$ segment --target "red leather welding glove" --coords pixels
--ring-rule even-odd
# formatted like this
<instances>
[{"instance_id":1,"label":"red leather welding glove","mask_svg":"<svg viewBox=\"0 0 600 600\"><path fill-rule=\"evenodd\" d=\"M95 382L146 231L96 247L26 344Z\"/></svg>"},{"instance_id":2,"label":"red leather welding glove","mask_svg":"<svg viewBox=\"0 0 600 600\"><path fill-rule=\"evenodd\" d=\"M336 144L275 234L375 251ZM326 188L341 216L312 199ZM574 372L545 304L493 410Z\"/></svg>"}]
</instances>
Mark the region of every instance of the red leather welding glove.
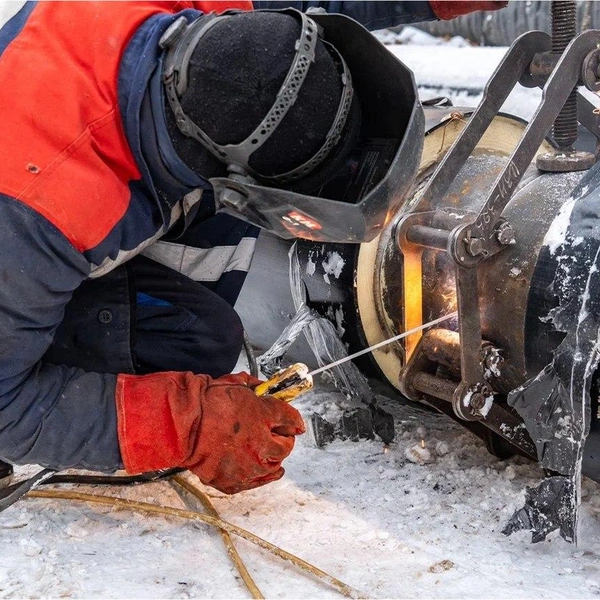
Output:
<instances>
[{"instance_id":1,"label":"red leather welding glove","mask_svg":"<svg viewBox=\"0 0 600 600\"><path fill-rule=\"evenodd\" d=\"M429 0L429 3L434 13L438 19L447 20L466 14L477 11L491 11L500 9L504 7L508 4L508 0L499 0L497 1L491 0Z\"/></svg>"},{"instance_id":2,"label":"red leather welding glove","mask_svg":"<svg viewBox=\"0 0 600 600\"><path fill-rule=\"evenodd\" d=\"M142 376L119 375L117 397L119 443L125 468L131 474L179 466L187 468L197 475L203 483L230 494L260 486L281 478L285 472L280 463L292 452L296 436L305 432L305 426L299 412L288 404L269 396L256 396L252 390L260 381L245 373L229 375L214 379L208 376L189 373L168 372Z\"/></svg>"}]
</instances>

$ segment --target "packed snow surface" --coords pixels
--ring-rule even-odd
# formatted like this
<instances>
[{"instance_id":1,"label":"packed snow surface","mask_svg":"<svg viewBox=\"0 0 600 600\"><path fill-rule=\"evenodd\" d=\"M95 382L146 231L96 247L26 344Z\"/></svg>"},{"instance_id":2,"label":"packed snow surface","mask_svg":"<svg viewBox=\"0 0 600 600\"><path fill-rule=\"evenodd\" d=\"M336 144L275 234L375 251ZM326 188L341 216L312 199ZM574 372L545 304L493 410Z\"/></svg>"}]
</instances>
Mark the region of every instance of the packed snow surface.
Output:
<instances>
[{"instance_id":1,"label":"packed snow surface","mask_svg":"<svg viewBox=\"0 0 600 600\"><path fill-rule=\"evenodd\" d=\"M488 453L480 441L447 418L387 399L384 405L395 414L397 438L387 449L378 441L338 441L318 450L310 433L300 438L292 455L285 463L287 471L281 482L229 497L207 489L222 518L245 528L339 578L370 598L592 598L600 595L600 497L598 484L584 479L579 547L571 546L552 533L546 541L532 546L525 532L506 537L500 531L513 512L523 504L525 486L535 486L543 476L538 466L522 458L499 460ZM245 598L250 597L214 528L170 517L150 516L129 510L50 499L24 499L1 514L0 598ZM504 49L473 48L454 39L451 45L423 45L422 37L410 44L391 47L414 71L423 97L449 93L457 104L476 104L476 88L481 87L503 54ZM267 598L337 598L340 593L242 539L237 546L260 589ZM133 487L83 490L178 507L185 506L167 481ZM315 389L294 403L307 419L313 411L334 413L338 393L317 380ZM513 104L521 116L531 115L536 92L521 90ZM35 468L19 468L17 475L31 474Z\"/></svg>"},{"instance_id":2,"label":"packed snow surface","mask_svg":"<svg viewBox=\"0 0 600 600\"><path fill-rule=\"evenodd\" d=\"M286 462L286 477L270 486L228 497L206 488L222 518L250 531L314 564L360 591L366 598L591 598L600 594L600 500L598 485L585 479L580 546L569 545L553 534L544 542L532 546L526 533L505 537L500 530L523 499L523 489L536 484L543 475L537 466L523 459L500 460L488 454L481 442L445 417L387 401L386 405L396 416L397 440L387 449L378 441L337 441L319 450L308 433L300 439L292 456ZM208 526L168 517L152 516L104 506L45 499L24 499L0 515L4 551L0 559L0 597L171 598L243 598L250 597L225 551L219 534ZM267 598L341 598L338 592L242 539L236 544L258 586ZM85 488L81 491L117 495L146 502L185 507L167 481L127 488ZM298 399L295 405L307 418L316 407L325 408L340 397L319 383L316 390Z\"/></svg>"}]
</instances>

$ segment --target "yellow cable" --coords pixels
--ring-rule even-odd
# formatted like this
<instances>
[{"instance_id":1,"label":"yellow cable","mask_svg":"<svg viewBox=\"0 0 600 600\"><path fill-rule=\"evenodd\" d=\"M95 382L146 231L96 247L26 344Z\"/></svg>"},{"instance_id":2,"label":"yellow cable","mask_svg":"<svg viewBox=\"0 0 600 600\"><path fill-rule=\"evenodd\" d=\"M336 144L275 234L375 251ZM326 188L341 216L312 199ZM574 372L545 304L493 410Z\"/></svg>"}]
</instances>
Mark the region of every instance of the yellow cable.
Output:
<instances>
[{"instance_id":1,"label":"yellow cable","mask_svg":"<svg viewBox=\"0 0 600 600\"><path fill-rule=\"evenodd\" d=\"M346 597L355 598L365 598L358 591L339 580L300 558L284 550L246 530L228 522L208 515L193 511L169 507L160 506L148 503L109 496L103 496L64 490L32 490L25 496L31 498L64 499L105 504L133 510L137 510L155 514L174 516L190 520L200 521L234 534L274 554L284 560L289 561L337 590Z\"/></svg>"},{"instance_id":2,"label":"yellow cable","mask_svg":"<svg viewBox=\"0 0 600 600\"><path fill-rule=\"evenodd\" d=\"M238 552L228 531L218 528L229 556L235 566L248 589L253 599L260 600L264 600L264 597L249 572ZM220 516L207 495L200 489L194 486L190 483L181 475L175 475L169 479L174 482L199 500L209 515L217 519L221 520Z\"/></svg>"}]
</instances>

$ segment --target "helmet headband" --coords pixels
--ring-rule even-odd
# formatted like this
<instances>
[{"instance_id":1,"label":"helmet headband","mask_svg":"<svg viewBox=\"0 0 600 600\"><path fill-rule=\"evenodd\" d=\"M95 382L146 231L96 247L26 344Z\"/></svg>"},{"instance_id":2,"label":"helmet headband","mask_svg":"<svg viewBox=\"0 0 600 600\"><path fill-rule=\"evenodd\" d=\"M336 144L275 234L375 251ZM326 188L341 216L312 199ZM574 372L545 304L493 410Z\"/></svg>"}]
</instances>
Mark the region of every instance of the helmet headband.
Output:
<instances>
[{"instance_id":1,"label":"helmet headband","mask_svg":"<svg viewBox=\"0 0 600 600\"><path fill-rule=\"evenodd\" d=\"M313 171L327 156L340 140L349 114L353 96L353 87L350 72L343 58L333 45L321 40L335 56L341 68L342 93L335 117L322 145L316 153L301 165L285 173L267 176L256 172L249 166L250 158L272 135L297 99L310 67L315 58L315 51L320 32L316 22L305 14L293 9L279 11L290 14L301 20L301 34L295 45L295 55L289 70L268 113L250 135L240 143L221 145L212 140L209 135L190 119L183 109L179 98L186 92L189 63L195 49L202 38L220 21L234 17L236 13L219 16L212 14L199 19L188 25L187 20L183 17L174 22L160 39L160 47L167 49L163 77L166 93L178 127L183 134L201 143L208 151L225 164L233 179L240 179L248 175L276 184L284 184L298 180Z\"/></svg>"}]
</instances>

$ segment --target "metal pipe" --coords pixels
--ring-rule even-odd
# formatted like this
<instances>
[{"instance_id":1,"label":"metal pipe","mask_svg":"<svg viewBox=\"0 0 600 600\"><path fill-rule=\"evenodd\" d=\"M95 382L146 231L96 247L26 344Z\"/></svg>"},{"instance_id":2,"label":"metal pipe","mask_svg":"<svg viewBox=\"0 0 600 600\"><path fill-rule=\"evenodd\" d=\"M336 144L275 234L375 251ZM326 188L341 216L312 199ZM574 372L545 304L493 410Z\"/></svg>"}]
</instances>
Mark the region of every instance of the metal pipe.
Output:
<instances>
[{"instance_id":1,"label":"metal pipe","mask_svg":"<svg viewBox=\"0 0 600 600\"><path fill-rule=\"evenodd\" d=\"M421 349L423 353L430 361L444 365L447 368L458 377L460 374L460 337L458 332L439 328L430 331L424 336L421 345Z\"/></svg>"},{"instance_id":2,"label":"metal pipe","mask_svg":"<svg viewBox=\"0 0 600 600\"><path fill-rule=\"evenodd\" d=\"M414 374L411 383L412 387L418 391L424 394L442 399L451 403L457 387L457 383L451 380L445 379L423 372L418 372Z\"/></svg>"},{"instance_id":3,"label":"metal pipe","mask_svg":"<svg viewBox=\"0 0 600 600\"><path fill-rule=\"evenodd\" d=\"M450 234L449 231L422 225L414 225L408 228L406 236L409 242L432 249L442 250L446 251Z\"/></svg>"}]
</instances>

